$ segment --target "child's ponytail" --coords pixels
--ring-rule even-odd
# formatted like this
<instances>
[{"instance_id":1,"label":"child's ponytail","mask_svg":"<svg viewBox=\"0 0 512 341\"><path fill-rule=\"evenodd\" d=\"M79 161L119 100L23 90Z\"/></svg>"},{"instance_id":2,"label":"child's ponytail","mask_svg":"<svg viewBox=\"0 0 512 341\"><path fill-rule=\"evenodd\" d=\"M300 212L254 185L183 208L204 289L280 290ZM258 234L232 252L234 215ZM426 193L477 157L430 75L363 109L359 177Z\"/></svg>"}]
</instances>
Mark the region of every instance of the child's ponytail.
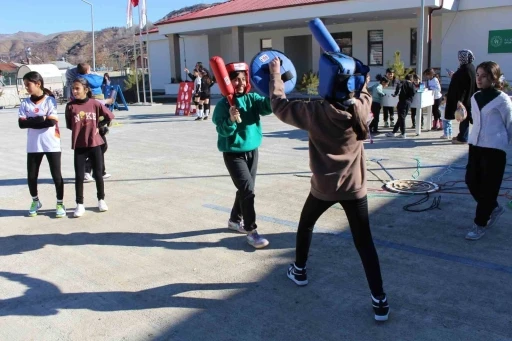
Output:
<instances>
[{"instance_id":1,"label":"child's ponytail","mask_svg":"<svg viewBox=\"0 0 512 341\"><path fill-rule=\"evenodd\" d=\"M55 98L54 94L48 89L44 87L44 80L42 76L37 72L36 71L32 71L27 73L23 76L23 81L27 81L35 84L39 83L41 89L45 95Z\"/></svg>"},{"instance_id":2,"label":"child's ponytail","mask_svg":"<svg viewBox=\"0 0 512 341\"><path fill-rule=\"evenodd\" d=\"M48 96L51 97L55 98L55 96L52 91L46 88L43 88L43 93Z\"/></svg>"}]
</instances>

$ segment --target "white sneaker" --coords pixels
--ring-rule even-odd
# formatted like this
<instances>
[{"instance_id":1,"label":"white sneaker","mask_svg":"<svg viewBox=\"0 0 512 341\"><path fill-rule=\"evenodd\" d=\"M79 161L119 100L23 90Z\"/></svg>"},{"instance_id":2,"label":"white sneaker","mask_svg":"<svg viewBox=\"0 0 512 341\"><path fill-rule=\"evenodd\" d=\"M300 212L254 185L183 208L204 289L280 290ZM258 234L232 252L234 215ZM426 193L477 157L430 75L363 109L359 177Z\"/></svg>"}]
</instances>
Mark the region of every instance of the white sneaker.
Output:
<instances>
[{"instance_id":1,"label":"white sneaker","mask_svg":"<svg viewBox=\"0 0 512 341\"><path fill-rule=\"evenodd\" d=\"M83 216L83 215L85 212L85 208L83 204L77 204L77 205L74 211L74 217L77 218Z\"/></svg>"},{"instance_id":2,"label":"white sneaker","mask_svg":"<svg viewBox=\"0 0 512 341\"><path fill-rule=\"evenodd\" d=\"M91 174L92 173L85 173L84 180L84 182L90 182L94 181L94 179Z\"/></svg>"},{"instance_id":3,"label":"white sneaker","mask_svg":"<svg viewBox=\"0 0 512 341\"><path fill-rule=\"evenodd\" d=\"M387 134L386 132L386 137L396 137L397 135L397 133L389 132Z\"/></svg>"},{"instance_id":4,"label":"white sneaker","mask_svg":"<svg viewBox=\"0 0 512 341\"><path fill-rule=\"evenodd\" d=\"M98 203L98 207L100 212L103 212L108 211L108 207L105 201L103 200L99 200Z\"/></svg>"},{"instance_id":5,"label":"white sneaker","mask_svg":"<svg viewBox=\"0 0 512 341\"><path fill-rule=\"evenodd\" d=\"M107 173L103 175L103 179L106 179L111 177L111 174Z\"/></svg>"},{"instance_id":6,"label":"white sneaker","mask_svg":"<svg viewBox=\"0 0 512 341\"><path fill-rule=\"evenodd\" d=\"M406 139L407 137L407 135L405 134L400 134L396 137Z\"/></svg>"},{"instance_id":7,"label":"white sneaker","mask_svg":"<svg viewBox=\"0 0 512 341\"><path fill-rule=\"evenodd\" d=\"M256 230L247 233L247 240L249 244L258 249L263 248L269 245L269 241L266 239L260 236Z\"/></svg>"},{"instance_id":8,"label":"white sneaker","mask_svg":"<svg viewBox=\"0 0 512 341\"><path fill-rule=\"evenodd\" d=\"M228 222L228 229L235 231L246 234L249 233L243 227L243 223L242 221L238 223L239 222L234 222L230 220Z\"/></svg>"}]
</instances>

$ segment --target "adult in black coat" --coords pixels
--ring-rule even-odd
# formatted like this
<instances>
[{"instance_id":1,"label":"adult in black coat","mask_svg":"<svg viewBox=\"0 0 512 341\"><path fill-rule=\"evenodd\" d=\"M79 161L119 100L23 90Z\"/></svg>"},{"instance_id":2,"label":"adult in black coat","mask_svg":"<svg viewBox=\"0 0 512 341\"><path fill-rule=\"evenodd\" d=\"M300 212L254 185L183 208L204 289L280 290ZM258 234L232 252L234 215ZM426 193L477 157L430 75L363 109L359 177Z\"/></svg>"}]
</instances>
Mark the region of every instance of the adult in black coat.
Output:
<instances>
[{"instance_id":1,"label":"adult in black coat","mask_svg":"<svg viewBox=\"0 0 512 341\"><path fill-rule=\"evenodd\" d=\"M460 66L456 72L451 75L451 80L448 91L445 112L445 120L451 120L455 119L455 114L459 100L465 106L468 115L466 119L460 123L458 136L454 137L452 142L455 144L462 144L467 143L469 134L469 126L472 122L471 109L471 99L473 95L477 90L476 81L476 71L473 63L474 59L473 53L469 50L462 50L458 52L458 57L460 64Z\"/></svg>"}]
</instances>

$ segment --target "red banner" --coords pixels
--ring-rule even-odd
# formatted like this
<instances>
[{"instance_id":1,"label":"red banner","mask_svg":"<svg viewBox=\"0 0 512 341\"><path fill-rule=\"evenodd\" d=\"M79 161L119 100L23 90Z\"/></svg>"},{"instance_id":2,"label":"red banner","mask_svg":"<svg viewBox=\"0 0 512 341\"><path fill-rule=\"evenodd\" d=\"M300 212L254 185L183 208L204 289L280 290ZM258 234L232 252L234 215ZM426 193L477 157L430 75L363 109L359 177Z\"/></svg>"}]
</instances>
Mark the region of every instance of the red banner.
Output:
<instances>
[{"instance_id":1,"label":"red banner","mask_svg":"<svg viewBox=\"0 0 512 341\"><path fill-rule=\"evenodd\" d=\"M184 116L188 116L192 113L191 107L192 99L192 95L194 84L193 82L181 82L178 94L176 109L175 115Z\"/></svg>"}]
</instances>

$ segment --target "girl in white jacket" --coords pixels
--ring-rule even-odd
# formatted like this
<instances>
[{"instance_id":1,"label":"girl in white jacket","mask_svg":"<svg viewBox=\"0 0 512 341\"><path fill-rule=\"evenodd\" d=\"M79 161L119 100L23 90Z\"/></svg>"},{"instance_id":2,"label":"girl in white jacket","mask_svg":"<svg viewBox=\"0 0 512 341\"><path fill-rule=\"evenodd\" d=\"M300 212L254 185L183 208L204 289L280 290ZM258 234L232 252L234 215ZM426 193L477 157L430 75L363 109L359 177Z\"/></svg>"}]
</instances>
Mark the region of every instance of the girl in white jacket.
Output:
<instances>
[{"instance_id":1,"label":"girl in white jacket","mask_svg":"<svg viewBox=\"0 0 512 341\"><path fill-rule=\"evenodd\" d=\"M477 204L476 213L473 226L466 236L467 240L479 240L489 228L496 224L499 217L506 211L497 201L506 165L506 149L512 142L512 102L509 96L501 91L504 79L498 64L491 61L479 64L476 71L476 80L479 91L473 95L471 102L472 106L473 128L469 136L469 156L466 175L466 183Z\"/></svg>"},{"instance_id":2,"label":"girl in white jacket","mask_svg":"<svg viewBox=\"0 0 512 341\"><path fill-rule=\"evenodd\" d=\"M439 81L434 70L435 69L430 68L424 71L424 75L426 78L426 86L429 90L433 91L434 97L434 103L432 111L434 119L433 123L432 130L442 130L443 127L441 117L440 106L442 102L443 96L441 92L441 86Z\"/></svg>"}]
</instances>

